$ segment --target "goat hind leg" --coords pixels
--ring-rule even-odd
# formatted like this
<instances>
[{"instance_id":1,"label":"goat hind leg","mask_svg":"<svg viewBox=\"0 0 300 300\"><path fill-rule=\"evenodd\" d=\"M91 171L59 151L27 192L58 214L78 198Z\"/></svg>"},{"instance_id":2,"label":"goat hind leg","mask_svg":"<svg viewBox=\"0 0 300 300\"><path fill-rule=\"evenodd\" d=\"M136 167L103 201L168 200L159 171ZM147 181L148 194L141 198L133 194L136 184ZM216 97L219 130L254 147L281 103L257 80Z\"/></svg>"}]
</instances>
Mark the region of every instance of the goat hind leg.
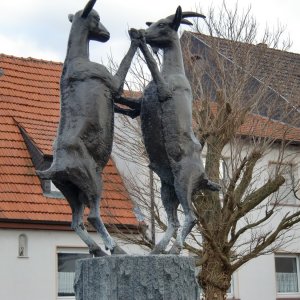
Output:
<instances>
[{"instance_id":1,"label":"goat hind leg","mask_svg":"<svg viewBox=\"0 0 300 300\"><path fill-rule=\"evenodd\" d=\"M107 255L100 247L91 237L88 233L83 223L82 217L83 215L84 210L84 206L82 203L78 202L72 204L72 222L71 227L88 247L90 253L97 257L101 256L105 256Z\"/></svg>"},{"instance_id":2,"label":"goat hind leg","mask_svg":"<svg viewBox=\"0 0 300 300\"><path fill-rule=\"evenodd\" d=\"M179 254L183 247L183 244L187 236L191 231L197 222L197 218L193 212L192 199L192 193L194 189L194 183L193 176L195 175L192 168L183 168L182 172L179 176L175 176L174 184L176 193L180 203L183 209L185 217L184 222L179 231L175 242L169 252L169 253L174 254Z\"/></svg>"},{"instance_id":3,"label":"goat hind leg","mask_svg":"<svg viewBox=\"0 0 300 300\"><path fill-rule=\"evenodd\" d=\"M163 237L160 241L160 242L156 244L154 248L151 252L151 254L157 254L161 253L165 250L174 234L177 230L179 226L179 223L177 215L177 210L179 203L178 199L175 192L174 187L162 182L161 189L161 197L168 219L168 224L167 229Z\"/></svg>"},{"instance_id":4,"label":"goat hind leg","mask_svg":"<svg viewBox=\"0 0 300 300\"><path fill-rule=\"evenodd\" d=\"M106 248L109 249L112 254L126 254L126 252L118 246L108 232L101 218L100 213L99 204L100 206L100 197L96 196L94 200L89 202L90 204L90 214L89 212L88 220L93 226L100 235L104 243Z\"/></svg>"},{"instance_id":5,"label":"goat hind leg","mask_svg":"<svg viewBox=\"0 0 300 300\"><path fill-rule=\"evenodd\" d=\"M79 196L81 192L77 186L73 183L69 181L63 181L53 180L54 184L58 187L63 194L67 200L71 208L72 212L72 222L71 227L88 247L89 248L89 252L95 256L105 256L107 255L100 247L92 238L87 231L83 223L84 206L84 202L81 202Z\"/></svg>"}]
</instances>

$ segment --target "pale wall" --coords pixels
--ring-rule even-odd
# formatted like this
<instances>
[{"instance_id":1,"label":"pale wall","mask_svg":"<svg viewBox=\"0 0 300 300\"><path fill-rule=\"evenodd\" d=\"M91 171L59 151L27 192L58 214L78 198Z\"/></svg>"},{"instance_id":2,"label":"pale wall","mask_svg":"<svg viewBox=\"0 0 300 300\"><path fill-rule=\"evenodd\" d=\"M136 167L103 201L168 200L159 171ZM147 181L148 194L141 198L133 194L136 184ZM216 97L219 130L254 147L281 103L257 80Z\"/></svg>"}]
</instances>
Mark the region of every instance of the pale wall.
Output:
<instances>
[{"instance_id":1,"label":"pale wall","mask_svg":"<svg viewBox=\"0 0 300 300\"><path fill-rule=\"evenodd\" d=\"M237 273L238 281L237 285L235 289L235 293L238 298L244 300L276 300L276 289L275 272L275 268L274 255L272 254L263 256L262 256L252 260L242 267L241 267Z\"/></svg>"},{"instance_id":2,"label":"pale wall","mask_svg":"<svg viewBox=\"0 0 300 300\"><path fill-rule=\"evenodd\" d=\"M74 232L27 230L20 230L0 229L0 300L55 300L57 288L56 276L57 272L57 257L56 253L57 247L86 247ZM18 236L23 233L27 234L28 240L28 258L18 258ZM138 246L122 246L128 253L137 254L142 254L143 252ZM100 238L93 234L96 241L100 242Z\"/></svg>"}]
</instances>

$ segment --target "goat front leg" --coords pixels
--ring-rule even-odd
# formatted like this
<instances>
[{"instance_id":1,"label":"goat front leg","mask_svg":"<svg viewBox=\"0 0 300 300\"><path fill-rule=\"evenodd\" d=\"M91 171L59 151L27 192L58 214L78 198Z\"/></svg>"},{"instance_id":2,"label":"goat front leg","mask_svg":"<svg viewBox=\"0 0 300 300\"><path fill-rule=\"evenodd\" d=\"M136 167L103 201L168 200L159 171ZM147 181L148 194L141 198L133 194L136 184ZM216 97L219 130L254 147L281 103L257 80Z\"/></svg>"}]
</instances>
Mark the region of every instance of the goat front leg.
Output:
<instances>
[{"instance_id":1,"label":"goat front leg","mask_svg":"<svg viewBox=\"0 0 300 300\"><path fill-rule=\"evenodd\" d=\"M140 98L141 99L126 98L121 96L114 99L114 102L117 103L128 106L131 109L122 108L119 106L115 104L114 107L116 113L118 113L129 116L132 118L135 118L139 116L140 115L141 107L141 103L142 99Z\"/></svg>"},{"instance_id":2,"label":"goat front leg","mask_svg":"<svg viewBox=\"0 0 300 300\"><path fill-rule=\"evenodd\" d=\"M129 116L130 117L133 119L139 116L140 114L140 109L130 109L122 108L115 104L114 105L114 112L117 113Z\"/></svg>"},{"instance_id":3,"label":"goat front leg","mask_svg":"<svg viewBox=\"0 0 300 300\"><path fill-rule=\"evenodd\" d=\"M153 79L157 86L159 101L162 102L166 101L172 98L172 94L170 89L169 88L167 83L166 83L159 70L157 64L155 60L151 54L146 44L145 39L146 38L142 37L141 37L140 48L145 58L148 67L151 73ZM136 36L138 32L142 36L143 35L143 31L137 31L136 29L131 29L130 32L130 36Z\"/></svg>"},{"instance_id":4,"label":"goat front leg","mask_svg":"<svg viewBox=\"0 0 300 300\"><path fill-rule=\"evenodd\" d=\"M114 102L120 104L125 105L132 109L139 109L141 108L141 104L142 98L134 99L136 98L129 98L121 96L116 98L115 98Z\"/></svg>"},{"instance_id":5,"label":"goat front leg","mask_svg":"<svg viewBox=\"0 0 300 300\"><path fill-rule=\"evenodd\" d=\"M125 79L129 69L133 58L140 43L141 42L137 39L133 39L132 38L130 47L127 53L121 62L119 67L115 75L114 74L114 78L116 82L116 95L120 95L122 92Z\"/></svg>"}]
</instances>

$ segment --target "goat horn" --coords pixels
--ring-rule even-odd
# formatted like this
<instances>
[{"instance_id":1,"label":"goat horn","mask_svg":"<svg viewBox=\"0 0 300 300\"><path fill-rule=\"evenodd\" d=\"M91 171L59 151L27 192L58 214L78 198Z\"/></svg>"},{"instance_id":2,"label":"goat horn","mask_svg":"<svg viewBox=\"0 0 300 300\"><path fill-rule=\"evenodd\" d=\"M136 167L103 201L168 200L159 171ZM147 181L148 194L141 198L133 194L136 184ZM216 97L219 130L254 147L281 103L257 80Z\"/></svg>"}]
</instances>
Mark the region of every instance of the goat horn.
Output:
<instances>
[{"instance_id":1,"label":"goat horn","mask_svg":"<svg viewBox=\"0 0 300 300\"><path fill-rule=\"evenodd\" d=\"M182 12L182 18L193 17L198 17L205 18L207 17L203 15L195 12Z\"/></svg>"},{"instance_id":2,"label":"goat horn","mask_svg":"<svg viewBox=\"0 0 300 300\"><path fill-rule=\"evenodd\" d=\"M203 15L195 12L182 12L182 20L183 18L194 17L198 17L205 18L207 17ZM169 19L173 20L173 19L175 15L174 14L167 17L167 19Z\"/></svg>"},{"instance_id":3,"label":"goat horn","mask_svg":"<svg viewBox=\"0 0 300 300\"><path fill-rule=\"evenodd\" d=\"M93 8L93 7L95 4L97 0L90 0L86 5L83 11L81 16L82 18L86 18L89 14Z\"/></svg>"}]
</instances>

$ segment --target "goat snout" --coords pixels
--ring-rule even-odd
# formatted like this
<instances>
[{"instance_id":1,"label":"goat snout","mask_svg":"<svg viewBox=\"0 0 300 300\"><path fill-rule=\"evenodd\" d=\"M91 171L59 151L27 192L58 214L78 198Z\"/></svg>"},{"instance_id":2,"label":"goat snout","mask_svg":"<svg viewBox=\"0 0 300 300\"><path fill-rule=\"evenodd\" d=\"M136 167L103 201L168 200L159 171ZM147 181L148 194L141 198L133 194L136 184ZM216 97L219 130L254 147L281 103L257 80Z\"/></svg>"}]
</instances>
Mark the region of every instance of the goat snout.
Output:
<instances>
[{"instance_id":1,"label":"goat snout","mask_svg":"<svg viewBox=\"0 0 300 300\"><path fill-rule=\"evenodd\" d=\"M105 31L101 33L102 37L104 42L108 41L110 38L110 33L109 32L105 32Z\"/></svg>"}]
</instances>

